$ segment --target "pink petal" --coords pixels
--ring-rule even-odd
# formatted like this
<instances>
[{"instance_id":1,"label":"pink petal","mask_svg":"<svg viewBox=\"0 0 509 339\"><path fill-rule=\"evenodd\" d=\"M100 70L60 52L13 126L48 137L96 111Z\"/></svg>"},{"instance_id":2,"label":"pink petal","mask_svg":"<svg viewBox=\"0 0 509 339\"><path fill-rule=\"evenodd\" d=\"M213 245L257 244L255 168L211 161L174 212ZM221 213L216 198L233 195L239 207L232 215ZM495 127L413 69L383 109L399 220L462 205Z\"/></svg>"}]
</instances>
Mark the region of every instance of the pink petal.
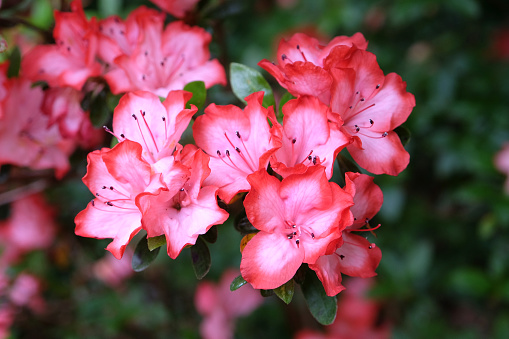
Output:
<instances>
[{"instance_id":1,"label":"pink petal","mask_svg":"<svg viewBox=\"0 0 509 339\"><path fill-rule=\"evenodd\" d=\"M347 172L346 175L347 181L352 181L355 186L354 204L351 208L351 211L356 219L350 228L358 228L366 224L381 208L383 201L383 194L381 190L373 181L374 178L367 175L349 172Z\"/></svg>"},{"instance_id":2,"label":"pink petal","mask_svg":"<svg viewBox=\"0 0 509 339\"><path fill-rule=\"evenodd\" d=\"M375 271L379 264L382 256L380 248L370 243L364 238L358 235L355 235L348 232L343 232L343 238L344 242L342 246L338 248L333 256L340 257L338 264L342 273L352 276L367 278L377 275Z\"/></svg>"},{"instance_id":3,"label":"pink petal","mask_svg":"<svg viewBox=\"0 0 509 339\"><path fill-rule=\"evenodd\" d=\"M247 243L242 253L242 258L240 266L241 273L244 279L250 283L255 289L270 289L277 288L293 278L301 264L304 256L303 252L292 246L284 234L260 232Z\"/></svg>"}]
</instances>

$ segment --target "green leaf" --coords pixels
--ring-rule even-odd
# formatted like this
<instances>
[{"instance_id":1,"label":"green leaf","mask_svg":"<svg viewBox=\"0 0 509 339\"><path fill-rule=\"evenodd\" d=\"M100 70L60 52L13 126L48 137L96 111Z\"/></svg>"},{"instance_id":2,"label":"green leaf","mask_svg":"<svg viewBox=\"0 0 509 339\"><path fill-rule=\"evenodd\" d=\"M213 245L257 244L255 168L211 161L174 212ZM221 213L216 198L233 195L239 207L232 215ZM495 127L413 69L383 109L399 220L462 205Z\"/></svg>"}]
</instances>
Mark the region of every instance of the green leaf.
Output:
<instances>
[{"instance_id":1,"label":"green leaf","mask_svg":"<svg viewBox=\"0 0 509 339\"><path fill-rule=\"evenodd\" d=\"M153 251L149 251L147 238L142 238L138 243L135 250L132 260L132 267L134 271L139 272L144 270L156 259L159 252L160 248Z\"/></svg>"},{"instance_id":2,"label":"green leaf","mask_svg":"<svg viewBox=\"0 0 509 339\"><path fill-rule=\"evenodd\" d=\"M288 282L275 289L274 288L274 293L283 301L287 304L289 304L292 300L294 293L294 280L290 279Z\"/></svg>"},{"instance_id":3,"label":"green leaf","mask_svg":"<svg viewBox=\"0 0 509 339\"><path fill-rule=\"evenodd\" d=\"M269 297L273 295L274 295L274 290L272 289L264 290L266 289L262 289L261 288L260 293L262 296L263 297Z\"/></svg>"},{"instance_id":4,"label":"green leaf","mask_svg":"<svg viewBox=\"0 0 509 339\"><path fill-rule=\"evenodd\" d=\"M313 271L309 269L307 272L305 280L301 287L309 309L314 318L322 325L330 325L335 320L337 309L337 301L336 297L330 297L326 295L324 288L321 282Z\"/></svg>"},{"instance_id":5,"label":"green leaf","mask_svg":"<svg viewBox=\"0 0 509 339\"><path fill-rule=\"evenodd\" d=\"M275 104L273 93L271 87L261 73L256 70L242 64L236 63L231 63L230 68L230 82L234 93L242 102L246 103L247 102L243 99L253 93L260 91L264 91L265 93L263 100L263 106L265 107L274 106Z\"/></svg>"},{"instance_id":6,"label":"green leaf","mask_svg":"<svg viewBox=\"0 0 509 339\"><path fill-rule=\"evenodd\" d=\"M234 225L235 229L243 235L258 232L258 229L257 229L250 223L245 212L243 212L236 216L234 223Z\"/></svg>"},{"instance_id":7,"label":"green leaf","mask_svg":"<svg viewBox=\"0 0 509 339\"><path fill-rule=\"evenodd\" d=\"M98 3L98 8L101 18L105 18L112 15L118 14L121 10L123 6L122 2L124 1L120 0L99 0Z\"/></svg>"},{"instance_id":8,"label":"green leaf","mask_svg":"<svg viewBox=\"0 0 509 339\"><path fill-rule=\"evenodd\" d=\"M9 57L9 66L7 72L7 77L10 78L17 77L19 73L21 61L21 56L19 48L17 46L13 48Z\"/></svg>"},{"instance_id":9,"label":"green leaf","mask_svg":"<svg viewBox=\"0 0 509 339\"><path fill-rule=\"evenodd\" d=\"M396 132L401 141L401 142L404 147L409 142L411 138L411 134L409 129L403 126L400 126L396 128L395 127L394 132Z\"/></svg>"},{"instance_id":10,"label":"green leaf","mask_svg":"<svg viewBox=\"0 0 509 339\"><path fill-rule=\"evenodd\" d=\"M279 104L279 111L282 117L282 109L284 105L285 104L289 101L296 98L293 95L288 92L286 92L281 98Z\"/></svg>"},{"instance_id":11,"label":"green leaf","mask_svg":"<svg viewBox=\"0 0 509 339\"><path fill-rule=\"evenodd\" d=\"M247 283L247 281L240 275L234 279L230 285L230 291L234 291L238 289Z\"/></svg>"},{"instance_id":12,"label":"green leaf","mask_svg":"<svg viewBox=\"0 0 509 339\"><path fill-rule=\"evenodd\" d=\"M166 244L166 239L165 235L162 235L154 237L149 237L148 240L148 248L151 252L152 251Z\"/></svg>"},{"instance_id":13,"label":"green leaf","mask_svg":"<svg viewBox=\"0 0 509 339\"><path fill-rule=\"evenodd\" d=\"M105 91L101 91L97 93L91 92L86 93L81 103L81 106L84 111L90 111L90 119L94 127L101 127L105 125L109 119L112 114L112 110L109 108L108 101L108 96Z\"/></svg>"},{"instance_id":14,"label":"green leaf","mask_svg":"<svg viewBox=\"0 0 509 339\"><path fill-rule=\"evenodd\" d=\"M215 243L217 240L218 231L216 226L212 226L207 232L208 233L203 234L202 237L204 240L210 243Z\"/></svg>"},{"instance_id":15,"label":"green leaf","mask_svg":"<svg viewBox=\"0 0 509 339\"><path fill-rule=\"evenodd\" d=\"M192 97L186 105L186 109L187 107L189 109L191 104L195 105L198 109L201 109L205 103L207 94L205 84L203 81L196 81L188 83L186 86L185 84L184 90L192 93L193 95Z\"/></svg>"},{"instance_id":16,"label":"green leaf","mask_svg":"<svg viewBox=\"0 0 509 339\"><path fill-rule=\"evenodd\" d=\"M195 245L191 247L191 257L194 271L197 279L201 280L209 272L211 265L211 259L209 250L207 245L204 240L200 237L198 237Z\"/></svg>"}]
</instances>

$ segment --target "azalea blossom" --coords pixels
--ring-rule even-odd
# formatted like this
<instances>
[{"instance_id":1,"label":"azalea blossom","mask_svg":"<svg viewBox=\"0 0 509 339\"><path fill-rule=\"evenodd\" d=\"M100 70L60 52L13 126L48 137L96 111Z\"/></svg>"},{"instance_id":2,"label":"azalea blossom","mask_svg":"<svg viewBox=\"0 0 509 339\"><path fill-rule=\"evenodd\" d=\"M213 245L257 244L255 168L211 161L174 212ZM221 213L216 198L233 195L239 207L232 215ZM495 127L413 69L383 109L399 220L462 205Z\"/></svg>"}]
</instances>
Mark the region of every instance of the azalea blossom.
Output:
<instances>
[{"instance_id":1,"label":"azalea blossom","mask_svg":"<svg viewBox=\"0 0 509 339\"><path fill-rule=\"evenodd\" d=\"M8 92L4 100L0 103L4 116L0 120L0 164L10 164L29 167L33 169L55 169L57 178L61 178L70 168L68 157L75 148L75 141L70 139L64 140L57 125L49 126L49 118L41 112L41 106L44 94L40 87L32 88L31 82L23 78L10 78L6 86Z\"/></svg>"},{"instance_id":2,"label":"azalea blossom","mask_svg":"<svg viewBox=\"0 0 509 339\"><path fill-rule=\"evenodd\" d=\"M292 174L280 181L263 170L258 171L248 177L251 188L244 201L247 217L254 227L260 230L247 244L243 250L240 268L243 278L257 289L272 289L281 286L293 277L302 263L313 264L321 256L325 254L330 243L340 238L342 230L354 221L349 208L353 205L353 198L336 184L328 181L323 166L310 166L304 174Z\"/></svg>"},{"instance_id":3,"label":"azalea blossom","mask_svg":"<svg viewBox=\"0 0 509 339\"><path fill-rule=\"evenodd\" d=\"M121 286L124 281L131 276L134 272L131 265L133 254L133 250L126 248L123 257L119 260L109 253L108 253L102 258L93 264L92 269L93 276L104 283L113 288Z\"/></svg>"},{"instance_id":4,"label":"azalea blossom","mask_svg":"<svg viewBox=\"0 0 509 339\"><path fill-rule=\"evenodd\" d=\"M205 318L200 326L200 333L203 339L228 339L234 337L234 327L236 318L245 316L249 314L263 303L263 299L258 291L249 286L245 286L235 291L230 291L230 283L239 273L229 269L223 273L220 281L217 285L207 281L200 282L195 293L195 304L197 311Z\"/></svg>"},{"instance_id":5,"label":"azalea blossom","mask_svg":"<svg viewBox=\"0 0 509 339\"><path fill-rule=\"evenodd\" d=\"M354 217L353 223L342 232L342 242L337 242L335 251L322 256L312 264L308 266L315 271L318 277L323 283L327 295L333 296L345 289L341 283L342 279L341 274L364 278L368 278L376 275L375 269L377 268L381 259L381 249L360 235L352 234L351 231L355 231L366 225L373 216L378 212L381 207L383 199L382 192L378 186L373 183L373 178L367 175L358 173L347 172L345 179L347 183L345 187L345 191L353 195L354 204L350 209Z\"/></svg>"},{"instance_id":6,"label":"azalea blossom","mask_svg":"<svg viewBox=\"0 0 509 339\"><path fill-rule=\"evenodd\" d=\"M142 155L145 161L152 164L165 157L171 156L175 150L178 142L182 134L187 127L194 113L198 110L193 104L189 110L185 108L186 104L193 95L185 91L173 91L169 92L165 100L161 103L159 97L154 94L149 92L138 91L136 92L128 93L123 96L114 111L113 122L113 133L120 142L127 140L134 141L142 145L143 151Z\"/></svg>"},{"instance_id":7,"label":"azalea blossom","mask_svg":"<svg viewBox=\"0 0 509 339\"><path fill-rule=\"evenodd\" d=\"M105 148L89 153L88 158L87 174L83 177L83 181L94 195L94 199L88 204L86 209L80 212L75 219L76 226L75 233L80 236L96 238L112 238L113 240L106 248L118 259L122 258L126 247L130 241L141 229L141 219L142 215L135 203L136 196L144 191L156 190L162 186L161 175L152 173L150 165L142 159L142 148L138 143L126 140L116 145L112 150Z\"/></svg>"},{"instance_id":8,"label":"azalea blossom","mask_svg":"<svg viewBox=\"0 0 509 339\"><path fill-rule=\"evenodd\" d=\"M187 12L191 11L195 7L199 0L149 0L165 11L175 17L179 18L183 18Z\"/></svg>"},{"instance_id":9,"label":"azalea blossom","mask_svg":"<svg viewBox=\"0 0 509 339\"><path fill-rule=\"evenodd\" d=\"M3 247L0 263L11 264L18 260L23 255L31 251L48 248L54 240L56 229L56 224L54 220L54 211L45 201L42 195L38 194L34 194L28 196L22 197L11 204L11 209L10 214L7 220L0 222L0 247Z\"/></svg>"},{"instance_id":10,"label":"azalea blossom","mask_svg":"<svg viewBox=\"0 0 509 339\"><path fill-rule=\"evenodd\" d=\"M270 157L281 145L281 141L277 131L277 127L270 127L267 118L275 124L275 116L272 106L267 109L262 106L263 92L256 92L245 98L247 105L244 111L233 105L222 106L210 105L205 109L205 114L197 118L193 126L193 133L196 145L204 150L210 157L211 175L206 179L205 184L219 187L218 196L228 204L237 193L249 191L250 186L247 180L247 175L267 167Z\"/></svg>"},{"instance_id":11,"label":"azalea blossom","mask_svg":"<svg viewBox=\"0 0 509 339\"><path fill-rule=\"evenodd\" d=\"M282 145L273 155L271 159L271 166L276 172L284 177L293 173L304 173L308 166L320 164L326 167L326 174L328 179L332 178L333 167L336 157L340 150L349 143L349 139L340 130L337 124L329 122L327 118L330 113L330 108L319 101L317 97L303 96L296 99L288 101L283 107Z\"/></svg>"},{"instance_id":12,"label":"azalea blossom","mask_svg":"<svg viewBox=\"0 0 509 339\"><path fill-rule=\"evenodd\" d=\"M167 185L154 193L143 193L136 198L136 202L143 214L141 222L149 238L165 234L168 254L174 260L185 246L194 245L199 235L204 234L214 225L223 223L228 217L228 213L222 209L218 207L216 197L217 187L203 184L210 172L208 165L208 156L192 145L187 145L177 160L188 167L189 175L180 180L173 180L171 185ZM165 179L166 184L170 180Z\"/></svg>"},{"instance_id":13,"label":"azalea blossom","mask_svg":"<svg viewBox=\"0 0 509 339\"><path fill-rule=\"evenodd\" d=\"M367 42L361 33L356 33L352 37L342 36L336 37L326 45L322 45L318 40L303 33L297 33L291 37L288 41L281 39L277 52L277 64L264 59L257 64L274 76L281 86L285 88L294 96L303 95L310 95L318 97L324 104L329 104L330 98L330 88L332 84L332 79L329 73L324 67L327 58L332 49L338 46L345 46L350 47L355 46L360 49L367 49Z\"/></svg>"},{"instance_id":14,"label":"azalea blossom","mask_svg":"<svg viewBox=\"0 0 509 339\"><path fill-rule=\"evenodd\" d=\"M403 147L399 138L394 129L406 121L415 105L415 97L410 93L406 92L406 84L399 75L392 73L385 76L378 65L375 55L369 52L354 48L335 48L329 58L333 82L331 92L331 107L333 114L329 117L333 121L337 121L344 133L351 136L352 142L347 148L355 161L361 166L372 173L397 175L409 164L409 155Z\"/></svg>"},{"instance_id":15,"label":"azalea blossom","mask_svg":"<svg viewBox=\"0 0 509 339\"><path fill-rule=\"evenodd\" d=\"M224 69L217 59L210 60L210 53L208 46L211 40L211 35L202 28L189 26L180 21L172 22L164 28L164 14L144 7L141 7L131 13L125 22L116 17L109 18L99 23L99 54L101 59L105 61L106 67L104 76L114 94L140 90L149 91L165 98L170 90L184 89L185 84L194 81L203 81L208 88L216 84L226 85L226 78Z\"/></svg>"},{"instance_id":16,"label":"azalea blossom","mask_svg":"<svg viewBox=\"0 0 509 339\"><path fill-rule=\"evenodd\" d=\"M95 33L95 17L89 22L84 13L81 0L74 0L71 4L72 12L65 12L55 11L55 27L52 33L57 44L47 45L39 45L30 50L22 59L22 71L24 75L33 81L45 81L52 87L70 86L80 91L88 78L100 75L101 71L101 66L96 60L97 41Z\"/></svg>"}]
</instances>

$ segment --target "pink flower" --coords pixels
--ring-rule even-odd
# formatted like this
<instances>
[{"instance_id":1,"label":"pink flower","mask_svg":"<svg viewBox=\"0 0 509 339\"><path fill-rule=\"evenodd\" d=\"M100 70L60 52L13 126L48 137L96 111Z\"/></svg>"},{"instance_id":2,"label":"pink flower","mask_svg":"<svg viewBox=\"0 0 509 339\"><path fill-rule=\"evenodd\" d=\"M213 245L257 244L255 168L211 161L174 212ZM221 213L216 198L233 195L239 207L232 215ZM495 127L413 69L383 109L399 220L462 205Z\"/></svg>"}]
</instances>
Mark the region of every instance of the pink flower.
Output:
<instances>
[{"instance_id":1,"label":"pink flower","mask_svg":"<svg viewBox=\"0 0 509 339\"><path fill-rule=\"evenodd\" d=\"M296 96L301 95L310 95L318 97L322 102L328 104L330 99L330 87L332 83L332 79L329 73L324 67L327 58L332 49L337 46L345 46L349 47L354 46L361 49L366 49L367 43L365 39L361 33L356 33L351 37L341 36L334 38L328 45L322 45L317 39L298 32L287 41L283 39L279 45L277 53L277 59L279 64L275 64L265 59L259 62L258 65L263 68L276 78L280 85L285 88L292 94Z\"/></svg>"},{"instance_id":2,"label":"pink flower","mask_svg":"<svg viewBox=\"0 0 509 339\"><path fill-rule=\"evenodd\" d=\"M131 266L131 263L133 255L133 251L127 248L122 258L118 260L113 256L109 254L105 254L107 255L93 264L92 271L95 277L103 282L113 288L121 285L123 281L130 277L134 272Z\"/></svg>"},{"instance_id":3,"label":"pink flower","mask_svg":"<svg viewBox=\"0 0 509 339\"><path fill-rule=\"evenodd\" d=\"M142 159L142 147L137 143L127 140L118 144L112 149L104 149L89 153L88 158L87 174L83 177L83 181L95 196L85 209L78 214L75 219L76 226L75 233L80 236L96 238L112 238L113 240L106 248L118 259L122 258L126 247L130 240L141 230L141 214L134 201L137 195L146 191L154 191L161 187L160 175L152 173L150 165Z\"/></svg>"},{"instance_id":4,"label":"pink flower","mask_svg":"<svg viewBox=\"0 0 509 339\"><path fill-rule=\"evenodd\" d=\"M217 187L204 185L204 181L210 172L208 165L208 156L192 145L188 145L183 149L180 161L189 168L189 175L180 181L172 181L172 185L168 185L154 193L143 193L137 197L136 202L143 214L142 223L148 237L165 235L168 255L174 260L185 246L194 244L200 234L204 234L214 225L223 223L228 217L228 213L218 207L216 197Z\"/></svg>"},{"instance_id":5,"label":"pink flower","mask_svg":"<svg viewBox=\"0 0 509 339\"><path fill-rule=\"evenodd\" d=\"M345 289L341 283L342 278L341 274L365 278L371 277L376 275L375 269L378 267L381 259L381 250L376 245L369 242L362 236L351 234L351 231L357 230L363 226L378 212L381 207L383 199L382 193L379 187L373 183L373 178L363 174L347 172L345 179L347 183L345 187L345 191L353 195L354 204L350 209L354 217L354 222L342 232L342 242L337 243L335 251L330 254L321 256L315 263L308 266L315 271L318 277L323 283L327 295L333 296Z\"/></svg>"},{"instance_id":6,"label":"pink flower","mask_svg":"<svg viewBox=\"0 0 509 339\"><path fill-rule=\"evenodd\" d=\"M337 184L327 182L324 166L312 166L303 174L292 174L280 181L263 170L256 172L248 177L251 189L244 201L247 217L254 227L260 230L247 244L243 250L240 268L242 275L254 288L261 289L277 288L292 278L302 263L312 264L325 253L330 242L340 237L340 232L348 225L352 223L353 218L349 209L353 202L352 196L341 189Z\"/></svg>"},{"instance_id":7,"label":"pink flower","mask_svg":"<svg viewBox=\"0 0 509 339\"><path fill-rule=\"evenodd\" d=\"M193 94L185 91L173 91L169 92L166 99L161 103L159 97L149 92L138 91L133 93L128 93L123 96L114 111L113 124L113 132L120 142L124 140L130 140L136 142L143 146L143 151L142 155L144 160L152 164L165 157L172 155L182 134L187 127L194 113L198 110L193 104L190 109L185 109L186 104Z\"/></svg>"},{"instance_id":8,"label":"pink flower","mask_svg":"<svg viewBox=\"0 0 509 339\"><path fill-rule=\"evenodd\" d=\"M38 194L23 197L15 201L11 204L11 210L9 218L5 221L0 223L0 243L4 248L2 256L2 260L8 263L18 260L21 256L31 251L48 248L51 244L55 236L56 226L53 215L54 215L52 208L46 203L42 196Z\"/></svg>"},{"instance_id":9,"label":"pink flower","mask_svg":"<svg viewBox=\"0 0 509 339\"><path fill-rule=\"evenodd\" d=\"M84 147L89 148L98 144L102 139L102 130L94 128L90 121L88 112L83 111L81 104L84 94L81 92L71 87L56 87L47 89L44 93L44 98L42 104L41 109L49 118L49 126L55 124L58 126L60 133L64 138L74 140Z\"/></svg>"},{"instance_id":10,"label":"pink flower","mask_svg":"<svg viewBox=\"0 0 509 339\"><path fill-rule=\"evenodd\" d=\"M80 91L88 78L100 75L101 67L96 58L97 41L95 35L95 19L88 23L83 10L81 0L76 0L71 3L72 12L63 12L55 11L55 27L53 33L56 44L52 45L41 45L34 48L25 55L22 61L22 70L24 75L33 81L44 80L52 87L70 86Z\"/></svg>"},{"instance_id":11,"label":"pink flower","mask_svg":"<svg viewBox=\"0 0 509 339\"><path fill-rule=\"evenodd\" d=\"M223 106L209 105L205 110L205 114L197 118L193 126L193 132L196 145L201 148L211 157L210 161L211 175L206 179L205 184L219 187L218 196L229 204L236 193L248 191L250 186L246 178L250 174L267 167L270 157L281 145L280 139L275 133L275 127L271 128L267 120L276 121L272 106L266 109L262 106L263 92L257 92L246 97L247 105L244 110L232 105Z\"/></svg>"},{"instance_id":12,"label":"pink flower","mask_svg":"<svg viewBox=\"0 0 509 339\"><path fill-rule=\"evenodd\" d=\"M333 167L336 156L343 147L349 143L349 139L340 131L338 125L328 122L327 117L330 112L330 108L319 101L316 97L302 96L297 99L288 101L283 107L282 146L273 155L271 159L271 166L276 172L284 177L290 174L297 173L304 173L308 166L320 164L326 168L326 174L329 179L332 177Z\"/></svg>"},{"instance_id":13,"label":"pink flower","mask_svg":"<svg viewBox=\"0 0 509 339\"><path fill-rule=\"evenodd\" d=\"M494 159L495 166L499 171L503 173L507 176L509 176L509 143L505 143L502 148L496 155ZM505 183L504 190L505 188L506 193L509 193L509 178L508 178Z\"/></svg>"},{"instance_id":14,"label":"pink flower","mask_svg":"<svg viewBox=\"0 0 509 339\"><path fill-rule=\"evenodd\" d=\"M259 293L249 286L245 286L233 292L229 288L231 281L239 274L232 270L228 270L224 272L218 285L212 283L207 281L203 281L198 285L195 296L195 305L199 313L205 317L200 327L201 336L205 339L226 339L233 338L234 332L234 323L236 318L248 315L262 303L263 299Z\"/></svg>"},{"instance_id":15,"label":"pink flower","mask_svg":"<svg viewBox=\"0 0 509 339\"><path fill-rule=\"evenodd\" d=\"M0 164L11 164L29 167L33 169L41 169L56 168L56 177L61 178L69 169L68 155L74 150L75 144L73 140L64 140L56 125L49 127L49 118L41 112L41 105L43 98L43 92L39 87L31 88L31 81L21 78L10 78L7 85L8 92L4 101L0 103L4 115L0 122Z\"/></svg>"},{"instance_id":16,"label":"pink flower","mask_svg":"<svg viewBox=\"0 0 509 339\"><path fill-rule=\"evenodd\" d=\"M175 17L179 18L183 18L187 12L191 11L200 0L149 0L162 9Z\"/></svg>"},{"instance_id":17,"label":"pink flower","mask_svg":"<svg viewBox=\"0 0 509 339\"><path fill-rule=\"evenodd\" d=\"M385 76L376 61L375 55L369 52L354 48L335 48L329 57L330 66L333 82L331 93L331 107L333 114L329 117L334 121L343 122L342 131L352 137L352 144L347 147L354 160L361 166L372 173L397 175L408 165L409 155L404 149L398 136L393 130L407 119L415 104L415 97L410 93L406 92L406 84L399 75L392 73Z\"/></svg>"},{"instance_id":18,"label":"pink flower","mask_svg":"<svg viewBox=\"0 0 509 339\"><path fill-rule=\"evenodd\" d=\"M204 81L207 88L217 84L226 85L226 80L224 68L216 59L210 60L210 53L208 47L212 36L200 27L191 27L180 21L172 22L163 31L164 17L160 12L141 7L131 13L125 23L116 17L107 19L99 24L100 57L106 62L109 68L104 76L114 94L140 90L149 91L165 98L170 90L182 89L188 83L194 81Z\"/></svg>"},{"instance_id":19,"label":"pink flower","mask_svg":"<svg viewBox=\"0 0 509 339\"><path fill-rule=\"evenodd\" d=\"M20 273L16 278L9 291L9 298L12 304L16 305L18 307L28 307L32 310L39 313L43 312L46 307L45 303L40 294L41 292L41 282L34 276L30 274L26 273Z\"/></svg>"}]
</instances>

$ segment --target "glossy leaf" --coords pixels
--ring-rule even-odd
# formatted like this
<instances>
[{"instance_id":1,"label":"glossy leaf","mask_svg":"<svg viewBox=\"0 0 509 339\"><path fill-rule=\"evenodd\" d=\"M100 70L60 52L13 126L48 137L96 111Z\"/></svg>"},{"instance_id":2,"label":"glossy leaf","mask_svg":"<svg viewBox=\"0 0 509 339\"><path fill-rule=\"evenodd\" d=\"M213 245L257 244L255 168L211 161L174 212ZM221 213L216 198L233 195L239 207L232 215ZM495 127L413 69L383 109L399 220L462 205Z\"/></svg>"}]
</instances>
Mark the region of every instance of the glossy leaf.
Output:
<instances>
[{"instance_id":1,"label":"glossy leaf","mask_svg":"<svg viewBox=\"0 0 509 339\"><path fill-rule=\"evenodd\" d=\"M198 109L201 109L205 103L206 97L206 90L205 83L202 81L195 81L189 83L185 85L184 90L192 93L193 95L192 97L186 105L186 108L190 108L191 104L195 105Z\"/></svg>"},{"instance_id":2,"label":"glossy leaf","mask_svg":"<svg viewBox=\"0 0 509 339\"><path fill-rule=\"evenodd\" d=\"M274 295L274 290L272 289L267 290L263 289L262 290L261 288L260 293L262 296L263 297L269 297L273 295Z\"/></svg>"},{"instance_id":3,"label":"glossy leaf","mask_svg":"<svg viewBox=\"0 0 509 339\"><path fill-rule=\"evenodd\" d=\"M277 117L279 122L282 123L283 115L282 111L282 107L290 100L294 99L295 97L291 94L288 92L286 92L281 98L279 102L278 114Z\"/></svg>"},{"instance_id":4,"label":"glossy leaf","mask_svg":"<svg viewBox=\"0 0 509 339\"><path fill-rule=\"evenodd\" d=\"M134 271L139 272L144 270L156 259L159 252L160 248L155 249L157 250L151 251L149 250L147 238L142 238L138 243L135 250L132 260L132 267Z\"/></svg>"},{"instance_id":5,"label":"glossy leaf","mask_svg":"<svg viewBox=\"0 0 509 339\"><path fill-rule=\"evenodd\" d=\"M152 237L148 238L148 247L150 251L152 251L166 244L166 239L165 235L159 235L161 236Z\"/></svg>"},{"instance_id":6,"label":"glossy leaf","mask_svg":"<svg viewBox=\"0 0 509 339\"><path fill-rule=\"evenodd\" d=\"M337 301L336 297L330 297L326 294L323 286L321 282L313 271L307 270L305 281L301 286L308 308L315 319L322 325L329 325L334 322L337 311Z\"/></svg>"},{"instance_id":7,"label":"glossy leaf","mask_svg":"<svg viewBox=\"0 0 509 339\"><path fill-rule=\"evenodd\" d=\"M208 233L203 234L202 237L204 240L210 243L215 243L217 240L218 233L217 228L216 226L212 226L207 232Z\"/></svg>"},{"instance_id":8,"label":"glossy leaf","mask_svg":"<svg viewBox=\"0 0 509 339\"><path fill-rule=\"evenodd\" d=\"M200 237L198 237L195 245L191 247L191 256L193 267L196 277L200 280L206 276L210 269L211 265L211 261L210 252L207 245L204 240Z\"/></svg>"},{"instance_id":9,"label":"glossy leaf","mask_svg":"<svg viewBox=\"0 0 509 339\"><path fill-rule=\"evenodd\" d=\"M238 215L237 215L235 219L234 224L235 229L243 235L258 232L258 229L257 229L252 225L248 219L246 214L244 212Z\"/></svg>"},{"instance_id":10,"label":"glossy leaf","mask_svg":"<svg viewBox=\"0 0 509 339\"><path fill-rule=\"evenodd\" d=\"M234 279L230 285L230 291L234 291L238 289L244 285L247 284L247 281L240 275Z\"/></svg>"},{"instance_id":11,"label":"glossy leaf","mask_svg":"<svg viewBox=\"0 0 509 339\"><path fill-rule=\"evenodd\" d=\"M403 146L407 145L411 138L411 134L409 129L403 126L400 126L394 129L394 130L397 134L400 139Z\"/></svg>"},{"instance_id":12,"label":"glossy leaf","mask_svg":"<svg viewBox=\"0 0 509 339\"><path fill-rule=\"evenodd\" d=\"M236 63L231 63L230 68L230 82L234 93L242 102L246 103L247 102L243 99L253 93L260 91L264 91L263 106L265 107L274 106L275 104L273 92L270 86L261 73L256 70L242 64Z\"/></svg>"},{"instance_id":13,"label":"glossy leaf","mask_svg":"<svg viewBox=\"0 0 509 339\"><path fill-rule=\"evenodd\" d=\"M292 301L294 293L294 280L292 279L286 283L275 289L274 288L274 293L283 301L287 304L288 304Z\"/></svg>"}]
</instances>

